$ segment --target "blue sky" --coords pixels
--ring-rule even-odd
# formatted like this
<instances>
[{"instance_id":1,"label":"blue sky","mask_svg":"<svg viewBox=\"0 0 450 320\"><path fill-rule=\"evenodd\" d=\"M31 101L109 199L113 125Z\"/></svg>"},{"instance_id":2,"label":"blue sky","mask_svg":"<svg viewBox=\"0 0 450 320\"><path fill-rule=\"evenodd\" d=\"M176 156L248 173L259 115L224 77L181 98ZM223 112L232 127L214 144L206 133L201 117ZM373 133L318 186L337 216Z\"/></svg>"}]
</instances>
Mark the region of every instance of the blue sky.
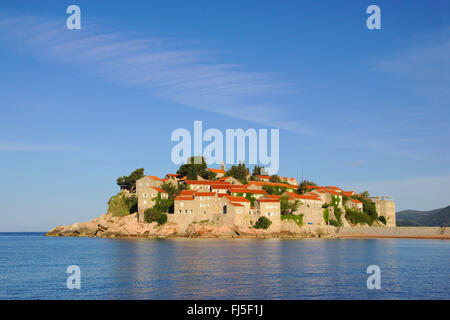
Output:
<instances>
[{"instance_id":1,"label":"blue sky","mask_svg":"<svg viewBox=\"0 0 450 320\"><path fill-rule=\"evenodd\" d=\"M113 1L0 1L0 168L1 185L0 231L45 231L56 225L89 220L105 212L107 199L119 190L114 179L142 166L148 174L163 176L178 169L170 160L172 130L179 128L193 129L193 120L201 120L205 129L280 128L280 175L300 178L302 167L305 178L326 185L336 185L356 191L369 190L371 194L393 196L398 210L409 209L427 210L449 205L450 183L450 144L449 117L450 5L448 1L287 1L274 1L133 1L133 5ZM367 30L365 9L373 3L381 7L381 30ZM68 30L66 9L72 3L81 7L82 30Z\"/></svg>"}]
</instances>

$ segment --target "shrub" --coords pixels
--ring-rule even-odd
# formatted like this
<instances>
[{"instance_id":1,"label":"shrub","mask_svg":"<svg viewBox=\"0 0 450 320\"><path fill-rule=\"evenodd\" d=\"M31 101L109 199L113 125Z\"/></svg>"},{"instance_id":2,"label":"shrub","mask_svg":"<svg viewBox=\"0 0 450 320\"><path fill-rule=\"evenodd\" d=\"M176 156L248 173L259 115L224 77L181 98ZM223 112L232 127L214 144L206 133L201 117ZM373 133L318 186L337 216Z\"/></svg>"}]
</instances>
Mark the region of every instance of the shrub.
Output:
<instances>
[{"instance_id":1,"label":"shrub","mask_svg":"<svg viewBox=\"0 0 450 320\"><path fill-rule=\"evenodd\" d=\"M297 225L302 226L303 224L303 215L298 215L288 214L284 214L286 215L281 215L281 220L293 220Z\"/></svg>"},{"instance_id":2,"label":"shrub","mask_svg":"<svg viewBox=\"0 0 450 320\"><path fill-rule=\"evenodd\" d=\"M167 216L166 214L161 212L155 208L149 208L144 211L144 221L147 223L156 222L160 225L164 224L167 220Z\"/></svg>"},{"instance_id":3,"label":"shrub","mask_svg":"<svg viewBox=\"0 0 450 320\"><path fill-rule=\"evenodd\" d=\"M360 224L369 224L370 219L368 215L363 211L359 211L359 210L353 208L349 208L345 207L345 216L348 221L353 225Z\"/></svg>"},{"instance_id":4,"label":"shrub","mask_svg":"<svg viewBox=\"0 0 450 320\"><path fill-rule=\"evenodd\" d=\"M267 229L272 223L272 221L266 217L262 216L264 217L260 217L257 222L256 222L254 227L257 229Z\"/></svg>"},{"instance_id":5,"label":"shrub","mask_svg":"<svg viewBox=\"0 0 450 320\"><path fill-rule=\"evenodd\" d=\"M329 222L329 224L336 227L340 227L340 224L335 220L331 219Z\"/></svg>"},{"instance_id":6,"label":"shrub","mask_svg":"<svg viewBox=\"0 0 450 320\"><path fill-rule=\"evenodd\" d=\"M128 215L137 211L137 199L134 195L128 196L121 192L120 192L114 196L112 196L108 202L108 213L109 213L116 217L122 217Z\"/></svg>"},{"instance_id":7,"label":"shrub","mask_svg":"<svg viewBox=\"0 0 450 320\"><path fill-rule=\"evenodd\" d=\"M379 215L378 220L384 224L385 226L387 222L386 221L386 220L384 216L380 216Z\"/></svg>"},{"instance_id":8,"label":"shrub","mask_svg":"<svg viewBox=\"0 0 450 320\"><path fill-rule=\"evenodd\" d=\"M329 224L329 210L327 206L323 211L323 217L326 224Z\"/></svg>"}]
</instances>

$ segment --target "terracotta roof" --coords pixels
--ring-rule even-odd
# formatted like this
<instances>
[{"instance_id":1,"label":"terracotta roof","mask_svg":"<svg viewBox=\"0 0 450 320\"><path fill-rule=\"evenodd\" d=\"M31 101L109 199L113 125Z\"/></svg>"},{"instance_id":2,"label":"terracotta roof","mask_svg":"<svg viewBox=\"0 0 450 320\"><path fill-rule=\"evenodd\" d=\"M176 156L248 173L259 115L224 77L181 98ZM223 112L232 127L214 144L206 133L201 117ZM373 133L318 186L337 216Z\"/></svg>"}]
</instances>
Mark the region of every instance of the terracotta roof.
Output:
<instances>
[{"instance_id":1,"label":"terracotta roof","mask_svg":"<svg viewBox=\"0 0 450 320\"><path fill-rule=\"evenodd\" d=\"M217 193L217 195L219 198L223 198L224 197L229 195L226 193Z\"/></svg>"},{"instance_id":2,"label":"terracotta roof","mask_svg":"<svg viewBox=\"0 0 450 320\"><path fill-rule=\"evenodd\" d=\"M339 188L340 187L332 186L326 186L326 188L337 190L343 190Z\"/></svg>"},{"instance_id":3,"label":"terracotta roof","mask_svg":"<svg viewBox=\"0 0 450 320\"><path fill-rule=\"evenodd\" d=\"M152 188L158 191L158 192L167 193L165 190L155 187L150 187Z\"/></svg>"},{"instance_id":4,"label":"terracotta roof","mask_svg":"<svg viewBox=\"0 0 450 320\"><path fill-rule=\"evenodd\" d=\"M250 181L248 185L255 184L253 185L262 186L266 185L271 186L277 186L289 188L294 189L292 188L297 188L299 187L295 185L291 185L283 183L264 182L262 181Z\"/></svg>"},{"instance_id":5,"label":"terracotta roof","mask_svg":"<svg viewBox=\"0 0 450 320\"><path fill-rule=\"evenodd\" d=\"M165 182L169 180L168 178L164 179L160 179Z\"/></svg>"},{"instance_id":6,"label":"terracotta roof","mask_svg":"<svg viewBox=\"0 0 450 320\"><path fill-rule=\"evenodd\" d=\"M195 199L191 196L178 196L173 200L193 200Z\"/></svg>"},{"instance_id":7,"label":"terracotta roof","mask_svg":"<svg viewBox=\"0 0 450 320\"><path fill-rule=\"evenodd\" d=\"M265 197L269 199L278 199L282 196L280 195L272 195L266 194Z\"/></svg>"},{"instance_id":8,"label":"terracotta roof","mask_svg":"<svg viewBox=\"0 0 450 320\"><path fill-rule=\"evenodd\" d=\"M225 174L225 170L220 169L208 168L209 171L216 173L221 173Z\"/></svg>"},{"instance_id":9,"label":"terracotta roof","mask_svg":"<svg viewBox=\"0 0 450 320\"><path fill-rule=\"evenodd\" d=\"M185 177L184 177L180 179L179 180L183 181L187 179L186 175Z\"/></svg>"},{"instance_id":10,"label":"terracotta roof","mask_svg":"<svg viewBox=\"0 0 450 320\"><path fill-rule=\"evenodd\" d=\"M256 177L263 179L270 179L270 176L266 175L256 175Z\"/></svg>"},{"instance_id":11,"label":"terracotta roof","mask_svg":"<svg viewBox=\"0 0 450 320\"><path fill-rule=\"evenodd\" d=\"M226 198L231 201L234 202L250 202L249 200L243 197L238 196L234 196L226 195Z\"/></svg>"},{"instance_id":12,"label":"terracotta roof","mask_svg":"<svg viewBox=\"0 0 450 320\"><path fill-rule=\"evenodd\" d=\"M362 202L356 199L351 199L349 200L355 203L362 203Z\"/></svg>"},{"instance_id":13,"label":"terracotta roof","mask_svg":"<svg viewBox=\"0 0 450 320\"><path fill-rule=\"evenodd\" d=\"M162 179L156 176L147 175L147 177L149 177L153 179L154 180L162 181Z\"/></svg>"},{"instance_id":14,"label":"terracotta roof","mask_svg":"<svg viewBox=\"0 0 450 320\"><path fill-rule=\"evenodd\" d=\"M193 195L195 192L195 190L182 190L180 193L180 195Z\"/></svg>"},{"instance_id":15,"label":"terracotta roof","mask_svg":"<svg viewBox=\"0 0 450 320\"><path fill-rule=\"evenodd\" d=\"M293 198L297 199L312 200L317 200L321 201L321 200L318 196L308 195L302 195L294 193L286 192L286 194L287 194Z\"/></svg>"},{"instance_id":16,"label":"terracotta roof","mask_svg":"<svg viewBox=\"0 0 450 320\"><path fill-rule=\"evenodd\" d=\"M217 194L214 192L195 192L194 196L214 196Z\"/></svg>"},{"instance_id":17,"label":"terracotta roof","mask_svg":"<svg viewBox=\"0 0 450 320\"><path fill-rule=\"evenodd\" d=\"M167 176L172 177L177 177L181 175L179 174L167 174Z\"/></svg>"},{"instance_id":18,"label":"terracotta roof","mask_svg":"<svg viewBox=\"0 0 450 320\"><path fill-rule=\"evenodd\" d=\"M229 185L219 184L212 184L211 187L213 189L229 189Z\"/></svg>"},{"instance_id":19,"label":"terracotta roof","mask_svg":"<svg viewBox=\"0 0 450 320\"><path fill-rule=\"evenodd\" d=\"M238 203L230 202L230 204L234 206L238 206L243 207L243 205Z\"/></svg>"},{"instance_id":20,"label":"terracotta roof","mask_svg":"<svg viewBox=\"0 0 450 320\"><path fill-rule=\"evenodd\" d=\"M211 183L211 181L205 180L185 180L186 184L192 184L196 185L194 184L201 185L210 185Z\"/></svg>"},{"instance_id":21,"label":"terracotta roof","mask_svg":"<svg viewBox=\"0 0 450 320\"><path fill-rule=\"evenodd\" d=\"M279 199L266 199L262 198L257 200L259 202L279 202Z\"/></svg>"}]
</instances>

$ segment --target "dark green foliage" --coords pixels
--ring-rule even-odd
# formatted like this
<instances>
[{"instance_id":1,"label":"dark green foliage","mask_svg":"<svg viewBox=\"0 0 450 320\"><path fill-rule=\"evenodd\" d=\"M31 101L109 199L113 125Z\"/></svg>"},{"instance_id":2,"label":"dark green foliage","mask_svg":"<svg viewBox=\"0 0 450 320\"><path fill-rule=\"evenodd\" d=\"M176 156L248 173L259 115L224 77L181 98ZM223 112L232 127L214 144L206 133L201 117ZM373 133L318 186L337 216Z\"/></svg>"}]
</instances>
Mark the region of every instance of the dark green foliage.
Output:
<instances>
[{"instance_id":1,"label":"dark green foliage","mask_svg":"<svg viewBox=\"0 0 450 320\"><path fill-rule=\"evenodd\" d=\"M360 225L369 224L370 220L369 216L363 211L360 211L356 209L352 208L347 208L346 206L345 211L345 217L350 224L355 225L359 223Z\"/></svg>"},{"instance_id":2,"label":"dark green foliage","mask_svg":"<svg viewBox=\"0 0 450 320\"><path fill-rule=\"evenodd\" d=\"M166 223L167 219L167 215L164 213L163 213L154 207L153 208L149 208L144 211L144 221L147 223L156 222L160 225Z\"/></svg>"},{"instance_id":3,"label":"dark green foliage","mask_svg":"<svg viewBox=\"0 0 450 320\"><path fill-rule=\"evenodd\" d=\"M286 187L272 186L268 185L264 185L263 188L268 194L273 195L280 195L284 193L287 189Z\"/></svg>"},{"instance_id":4,"label":"dark green foliage","mask_svg":"<svg viewBox=\"0 0 450 320\"><path fill-rule=\"evenodd\" d=\"M329 219L329 224L336 227L340 227L340 224L335 220L331 219L330 221Z\"/></svg>"},{"instance_id":5,"label":"dark green foliage","mask_svg":"<svg viewBox=\"0 0 450 320\"><path fill-rule=\"evenodd\" d=\"M137 212L137 200L136 196L132 195L127 195L120 191L119 193L109 199L108 204L108 213L112 214L112 215L117 217L121 217Z\"/></svg>"},{"instance_id":6,"label":"dark green foliage","mask_svg":"<svg viewBox=\"0 0 450 320\"><path fill-rule=\"evenodd\" d=\"M297 188L297 193L302 194L303 194L310 190L308 190L307 191L306 186L317 186L317 184L311 181L306 180L302 180L300 184L298 190Z\"/></svg>"},{"instance_id":7,"label":"dark green foliage","mask_svg":"<svg viewBox=\"0 0 450 320\"><path fill-rule=\"evenodd\" d=\"M205 179L211 180L216 177L216 173L210 172L212 171L207 170L207 166L206 161L204 157L198 158L200 157L190 157L187 161L187 163L180 166L176 173L181 175L182 178L186 176L188 180L197 180L198 176L200 176ZM200 160L198 164L194 162L196 158Z\"/></svg>"},{"instance_id":8,"label":"dark green foliage","mask_svg":"<svg viewBox=\"0 0 450 320\"><path fill-rule=\"evenodd\" d=\"M248 193L246 195L246 199L250 201L250 206L253 207L254 207L254 202L255 204L256 199L252 194Z\"/></svg>"},{"instance_id":9,"label":"dark green foliage","mask_svg":"<svg viewBox=\"0 0 450 320\"><path fill-rule=\"evenodd\" d=\"M351 198L356 199L362 202L363 204L363 211L368 217L368 224L371 225L376 221L378 220L378 214L376 211L376 204L369 198L361 195L364 194L368 194L367 190L360 195L355 195L351 196Z\"/></svg>"},{"instance_id":10,"label":"dark green foliage","mask_svg":"<svg viewBox=\"0 0 450 320\"><path fill-rule=\"evenodd\" d=\"M117 184L123 189L129 190L130 192L134 192L136 188L136 181L144 176L144 168L139 168L141 169L137 169L134 171L128 176L123 176L118 178L117 180Z\"/></svg>"},{"instance_id":11,"label":"dark green foliage","mask_svg":"<svg viewBox=\"0 0 450 320\"><path fill-rule=\"evenodd\" d=\"M269 181L272 182L277 183L281 183L282 181L280 177L276 175L272 175L271 177L270 175Z\"/></svg>"},{"instance_id":12,"label":"dark green foliage","mask_svg":"<svg viewBox=\"0 0 450 320\"><path fill-rule=\"evenodd\" d=\"M262 169L264 169L264 167L262 166L255 165L253 169L252 174L250 178L250 180L256 180L256 176L258 175L262 175Z\"/></svg>"},{"instance_id":13,"label":"dark green foliage","mask_svg":"<svg viewBox=\"0 0 450 320\"><path fill-rule=\"evenodd\" d=\"M447 207L436 209L430 211L426 211L408 210L397 212L396 216L396 220L397 226L443 226L450 227L450 206Z\"/></svg>"},{"instance_id":14,"label":"dark green foliage","mask_svg":"<svg viewBox=\"0 0 450 320\"><path fill-rule=\"evenodd\" d=\"M281 220L293 220L297 225L302 226L303 224L303 215L298 215L286 214L281 216Z\"/></svg>"},{"instance_id":15,"label":"dark green foliage","mask_svg":"<svg viewBox=\"0 0 450 320\"><path fill-rule=\"evenodd\" d=\"M165 183L161 184L160 188L168 193L168 198L170 199L174 199L179 193L179 186L171 182L163 182Z\"/></svg>"},{"instance_id":16,"label":"dark green foliage","mask_svg":"<svg viewBox=\"0 0 450 320\"><path fill-rule=\"evenodd\" d=\"M254 227L257 229L267 229L272 223L272 221L266 217L262 216L264 217L260 217L257 222L256 222Z\"/></svg>"},{"instance_id":17,"label":"dark green foliage","mask_svg":"<svg viewBox=\"0 0 450 320\"><path fill-rule=\"evenodd\" d=\"M324 220L327 225L329 224L329 209L330 208L326 207L325 208L323 211L323 216Z\"/></svg>"},{"instance_id":18,"label":"dark green foliage","mask_svg":"<svg viewBox=\"0 0 450 320\"><path fill-rule=\"evenodd\" d=\"M300 204L300 200L290 201L288 196L283 196L279 199L280 201L280 207L281 207L280 211L282 215L290 215L294 213L298 208Z\"/></svg>"},{"instance_id":19,"label":"dark green foliage","mask_svg":"<svg viewBox=\"0 0 450 320\"><path fill-rule=\"evenodd\" d=\"M387 222L385 217L383 216L379 216L378 219L379 221L385 225L386 225Z\"/></svg>"},{"instance_id":20,"label":"dark green foliage","mask_svg":"<svg viewBox=\"0 0 450 320\"><path fill-rule=\"evenodd\" d=\"M240 181L241 183L246 184L247 182L247 176L249 172L250 171L246 168L245 163L240 163L236 166L237 165L233 165L225 174L225 176L231 176Z\"/></svg>"},{"instance_id":21,"label":"dark green foliage","mask_svg":"<svg viewBox=\"0 0 450 320\"><path fill-rule=\"evenodd\" d=\"M335 207L334 208L334 215L336 218L336 222L341 226L343 225L342 216L342 211L339 207L340 202L340 198L338 196L332 195L331 198L331 206ZM331 224L331 221L330 222Z\"/></svg>"}]
</instances>

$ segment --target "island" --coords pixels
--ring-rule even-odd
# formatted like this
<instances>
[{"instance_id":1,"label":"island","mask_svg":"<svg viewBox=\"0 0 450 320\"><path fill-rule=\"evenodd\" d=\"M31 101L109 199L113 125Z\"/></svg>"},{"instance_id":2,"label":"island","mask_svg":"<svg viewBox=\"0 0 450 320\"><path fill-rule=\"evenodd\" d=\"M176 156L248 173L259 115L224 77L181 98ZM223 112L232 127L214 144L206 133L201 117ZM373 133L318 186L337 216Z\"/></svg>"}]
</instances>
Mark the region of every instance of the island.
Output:
<instances>
[{"instance_id":1,"label":"island","mask_svg":"<svg viewBox=\"0 0 450 320\"><path fill-rule=\"evenodd\" d=\"M146 238L191 237L230 238L243 237L271 238L275 237L298 238L316 237L321 238L366 237L382 237L447 238L449 234L448 230L440 228L412 229L400 232L396 226L395 202L389 197L370 197L367 191L359 193L344 190L336 186L319 186L311 181L303 180L299 184L295 178L267 175L263 167L254 166L252 174L243 162L226 170L223 163L219 169L208 168L204 157L199 161L192 158L175 172L162 178L152 175L144 175L144 168L136 169L128 176L124 176L117 179L120 191L109 199L107 212L89 222L82 222L67 226L58 226L45 235L50 236L75 236L121 238L126 237Z\"/></svg>"}]
</instances>

